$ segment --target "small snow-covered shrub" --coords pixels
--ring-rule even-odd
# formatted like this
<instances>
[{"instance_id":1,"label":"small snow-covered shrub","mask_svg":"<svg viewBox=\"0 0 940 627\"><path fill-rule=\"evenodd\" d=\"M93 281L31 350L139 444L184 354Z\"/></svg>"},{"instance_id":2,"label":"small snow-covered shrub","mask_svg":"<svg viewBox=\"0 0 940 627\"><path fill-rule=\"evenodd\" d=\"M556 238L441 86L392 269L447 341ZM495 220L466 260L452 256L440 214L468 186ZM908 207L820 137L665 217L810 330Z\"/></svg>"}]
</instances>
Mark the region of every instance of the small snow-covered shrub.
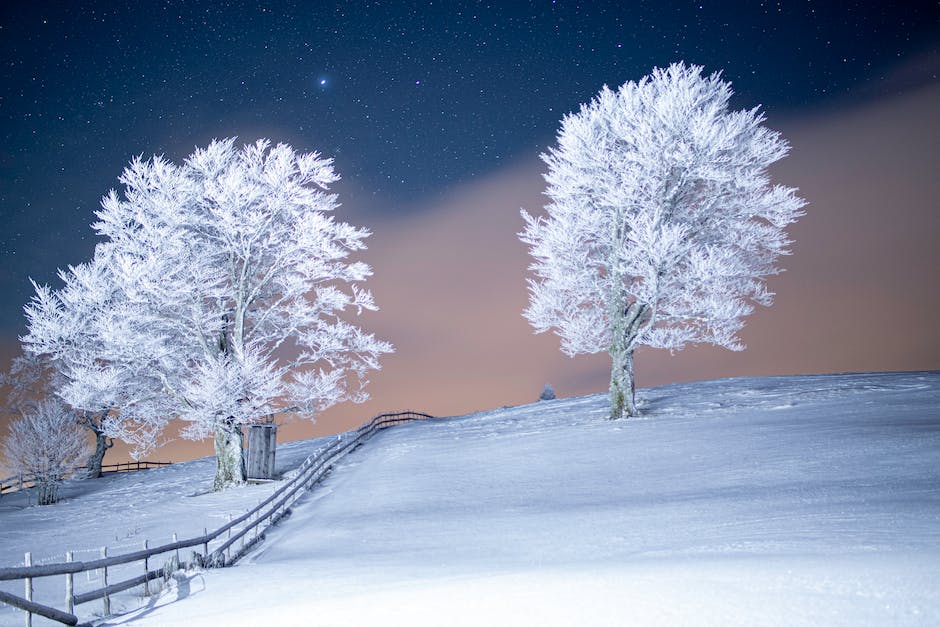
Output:
<instances>
[{"instance_id":1,"label":"small snow-covered shrub","mask_svg":"<svg viewBox=\"0 0 940 627\"><path fill-rule=\"evenodd\" d=\"M75 424L72 414L62 403L51 400L39 402L34 410L23 413L21 418L12 422L0 449L8 466L15 474L33 475L36 487L38 505L54 504L58 499L58 493L61 482L74 474L89 453L89 446L82 428Z\"/></svg>"},{"instance_id":2,"label":"small snow-covered shrub","mask_svg":"<svg viewBox=\"0 0 940 627\"><path fill-rule=\"evenodd\" d=\"M556 398L556 394L550 383L546 383L539 397L539 401L544 401L553 400Z\"/></svg>"}]
</instances>

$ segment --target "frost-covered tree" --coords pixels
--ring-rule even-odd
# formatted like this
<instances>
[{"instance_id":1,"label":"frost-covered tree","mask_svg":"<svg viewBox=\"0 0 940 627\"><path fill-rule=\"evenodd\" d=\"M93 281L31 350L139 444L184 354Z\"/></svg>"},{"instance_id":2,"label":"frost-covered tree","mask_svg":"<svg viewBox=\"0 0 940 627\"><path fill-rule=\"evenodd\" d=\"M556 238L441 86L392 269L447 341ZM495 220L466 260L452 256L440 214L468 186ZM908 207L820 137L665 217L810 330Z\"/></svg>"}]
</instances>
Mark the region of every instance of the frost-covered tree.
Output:
<instances>
[{"instance_id":1,"label":"frost-covered tree","mask_svg":"<svg viewBox=\"0 0 940 627\"><path fill-rule=\"evenodd\" d=\"M28 332L21 340L26 356L35 361L34 372L40 363L46 374L41 381L34 376L31 385L52 392L71 408L75 423L94 433L95 447L87 462L89 477L99 477L104 456L115 438L132 445L132 455L137 458L149 451L172 416L162 384L151 364L139 358L145 341L122 343L114 340L129 333L127 315L132 308L116 283L103 250L97 250L92 261L58 272L63 285L58 291L46 286L35 285L36 293L25 308ZM27 382L21 374L21 383Z\"/></svg>"},{"instance_id":2,"label":"frost-covered tree","mask_svg":"<svg viewBox=\"0 0 940 627\"><path fill-rule=\"evenodd\" d=\"M54 504L58 499L59 486L63 480L69 478L80 466L89 449L84 431L74 421L72 411L58 400L47 399L36 404L9 425L9 431L2 443L2 452L7 466L16 474L32 475L36 486L38 505Z\"/></svg>"},{"instance_id":3,"label":"frost-covered tree","mask_svg":"<svg viewBox=\"0 0 940 627\"><path fill-rule=\"evenodd\" d=\"M640 346L679 350L689 343L708 343L734 350L744 349L737 335L755 304L770 306L772 299L763 279L778 272L777 256L789 253L785 228L800 216L804 203L791 188L771 184L766 168L787 154L789 145L775 132L762 126L765 117L757 109L730 111L731 86L717 75L703 76L701 67L678 63L614 90L604 87L594 100L563 119L557 145L541 156L548 166L546 216L536 218L522 211L525 227L519 238L531 246L530 302L525 314L538 333L553 329L562 338L562 350L570 355L608 351L612 359L611 418L635 416L633 351Z\"/></svg>"},{"instance_id":4,"label":"frost-covered tree","mask_svg":"<svg viewBox=\"0 0 940 627\"><path fill-rule=\"evenodd\" d=\"M113 191L103 199L95 229L105 239L98 253L106 257L122 298L121 326L111 328L106 342L112 351L146 367L159 379L176 415L188 423L183 436L195 438L215 436L217 490L244 481L242 426L285 412L312 415L342 400L364 401L367 371L379 368L378 358L393 348L344 319L350 315L376 309L371 294L358 286L372 273L368 265L348 258L364 248L368 231L334 219L337 200L327 189L338 179L330 161L315 153L297 153L284 143L273 147L265 139L238 149L233 138L197 150L180 166L159 157L133 160L121 177L123 195Z\"/></svg>"},{"instance_id":5,"label":"frost-covered tree","mask_svg":"<svg viewBox=\"0 0 940 627\"><path fill-rule=\"evenodd\" d=\"M42 399L54 396L54 388L62 386L62 379L58 371L52 367L51 362L47 355L39 355L26 352L13 359L9 372L0 373L0 394L3 398L2 413L11 420L16 420L27 414L35 413ZM83 412L70 410L74 423L83 425ZM97 473L90 471L85 476L98 476L100 472L100 460ZM90 469L95 458L93 453L86 464Z\"/></svg>"}]
</instances>

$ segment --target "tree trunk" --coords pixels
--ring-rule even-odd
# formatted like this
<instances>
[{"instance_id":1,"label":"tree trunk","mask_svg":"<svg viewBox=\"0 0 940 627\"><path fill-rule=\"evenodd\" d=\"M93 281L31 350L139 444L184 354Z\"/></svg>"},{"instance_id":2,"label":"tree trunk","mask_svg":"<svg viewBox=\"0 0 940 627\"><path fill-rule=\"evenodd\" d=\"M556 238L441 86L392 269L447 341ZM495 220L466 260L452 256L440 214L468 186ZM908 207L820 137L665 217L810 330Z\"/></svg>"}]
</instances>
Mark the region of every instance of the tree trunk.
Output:
<instances>
[{"instance_id":1,"label":"tree trunk","mask_svg":"<svg viewBox=\"0 0 940 627\"><path fill-rule=\"evenodd\" d=\"M230 487L245 484L246 476L243 454L243 438L240 426L228 419L216 430L215 441L215 451L217 462L217 466L213 490L217 491Z\"/></svg>"},{"instance_id":2,"label":"tree trunk","mask_svg":"<svg viewBox=\"0 0 940 627\"><path fill-rule=\"evenodd\" d=\"M635 401L634 363L633 349L623 349L618 341L610 349L612 364L610 388L611 420L639 416Z\"/></svg>"},{"instance_id":3,"label":"tree trunk","mask_svg":"<svg viewBox=\"0 0 940 627\"><path fill-rule=\"evenodd\" d=\"M113 446L113 441L99 430L93 429L96 438L95 449L86 463L87 470L85 475L90 478L97 478L101 476L102 472L103 458L107 450Z\"/></svg>"},{"instance_id":4,"label":"tree trunk","mask_svg":"<svg viewBox=\"0 0 940 627\"><path fill-rule=\"evenodd\" d=\"M37 504L41 506L55 504L58 500L58 490L60 481L58 477L52 476L42 476L36 478Z\"/></svg>"}]
</instances>

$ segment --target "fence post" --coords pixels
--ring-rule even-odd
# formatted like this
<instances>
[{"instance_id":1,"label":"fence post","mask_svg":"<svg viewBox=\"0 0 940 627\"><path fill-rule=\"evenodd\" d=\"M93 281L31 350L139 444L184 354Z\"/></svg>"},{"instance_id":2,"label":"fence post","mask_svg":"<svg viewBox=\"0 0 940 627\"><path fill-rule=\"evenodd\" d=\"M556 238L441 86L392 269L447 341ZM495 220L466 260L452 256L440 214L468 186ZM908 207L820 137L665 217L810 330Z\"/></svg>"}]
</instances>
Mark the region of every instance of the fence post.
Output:
<instances>
[{"instance_id":1,"label":"fence post","mask_svg":"<svg viewBox=\"0 0 940 627\"><path fill-rule=\"evenodd\" d=\"M74 586L73 573L66 573L66 600L65 598L66 610L69 613L74 613ZM73 551L66 551L66 563L71 563L73 560Z\"/></svg>"},{"instance_id":2,"label":"fence post","mask_svg":"<svg viewBox=\"0 0 940 627\"><path fill-rule=\"evenodd\" d=\"M24 578L25 594L25 599L28 601L32 601L33 593L32 578L29 577ZM28 567L32 567L31 552L26 552L24 556L24 566ZM25 619L25 623L26 627L32 627L32 615L30 611L26 610Z\"/></svg>"},{"instance_id":3,"label":"fence post","mask_svg":"<svg viewBox=\"0 0 940 627\"><path fill-rule=\"evenodd\" d=\"M22 493L24 489L24 477L22 473L18 475L18 493ZM31 505L32 497L32 493L26 493L27 499L27 506Z\"/></svg>"},{"instance_id":4,"label":"fence post","mask_svg":"<svg viewBox=\"0 0 940 627\"><path fill-rule=\"evenodd\" d=\"M104 616L110 616L110 598L107 592L108 582L108 573L107 566L102 567L102 587L104 591L103 602L103 608ZM100 557L103 559L107 558L107 547L105 546L100 548Z\"/></svg>"},{"instance_id":5,"label":"fence post","mask_svg":"<svg viewBox=\"0 0 940 627\"><path fill-rule=\"evenodd\" d=\"M204 558L207 562L209 553L209 548L208 530L204 526L204 531L203 535L205 539L203 546L204 552Z\"/></svg>"},{"instance_id":6,"label":"fence post","mask_svg":"<svg viewBox=\"0 0 940 627\"><path fill-rule=\"evenodd\" d=\"M143 559L144 571L144 596L150 596L149 579L148 572L149 574L149 557L145 555ZM148 540L145 539L143 542L143 548L145 551L149 548L148 544Z\"/></svg>"},{"instance_id":7,"label":"fence post","mask_svg":"<svg viewBox=\"0 0 940 627\"><path fill-rule=\"evenodd\" d=\"M224 556L224 560L226 566L230 560L231 554L231 544L226 549ZM232 528L230 526L227 531L227 540L231 539L232 532ZM233 519L232 514L228 514L228 522L230 525Z\"/></svg>"},{"instance_id":8,"label":"fence post","mask_svg":"<svg viewBox=\"0 0 940 627\"><path fill-rule=\"evenodd\" d=\"M176 559L176 563L181 567L182 567L182 565L180 561L180 555L178 546L175 550ZM177 532L172 534L172 539L173 543L179 542L178 541L178 536Z\"/></svg>"}]
</instances>

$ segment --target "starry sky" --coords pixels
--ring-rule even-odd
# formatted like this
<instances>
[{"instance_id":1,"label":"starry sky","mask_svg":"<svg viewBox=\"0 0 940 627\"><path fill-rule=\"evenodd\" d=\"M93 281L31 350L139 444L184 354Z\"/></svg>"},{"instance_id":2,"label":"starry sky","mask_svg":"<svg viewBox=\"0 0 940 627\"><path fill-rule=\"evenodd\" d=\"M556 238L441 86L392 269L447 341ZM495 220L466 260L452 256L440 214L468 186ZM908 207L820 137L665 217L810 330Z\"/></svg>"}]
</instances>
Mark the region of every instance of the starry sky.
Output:
<instances>
[{"instance_id":1,"label":"starry sky","mask_svg":"<svg viewBox=\"0 0 940 627\"><path fill-rule=\"evenodd\" d=\"M786 261L795 294L777 286L778 307L754 315L763 319L746 341L758 350L742 362L705 349L637 362L640 384L730 375L865 369L940 368L939 325L926 314L936 302L923 295L899 315L908 330L928 337L896 355L886 348L859 349L886 321L864 317L885 307L870 291L875 277L889 283L897 276L936 285L937 187L937 72L940 67L940 6L935 2L581 2L555 1L505 2L125 2L109 1L6 3L0 11L0 367L5 367L24 328L22 307L32 293L29 278L54 285L56 268L85 261L93 250L92 213L132 156L162 154L177 162L215 137L268 138L335 158L342 218L375 231L366 260L377 269L373 288L382 311L366 322L400 348L375 378L374 407L407 406L451 413L525 401L552 375L561 394L601 391L607 383L603 360L576 362L560 357L554 337L532 337L522 318L526 251L516 240L519 206L537 210L543 203L538 154L551 145L561 117L595 95L603 84L616 86L677 60L704 65L734 83L736 109L762 105L770 124L792 141L794 153L774 171L781 183L801 188L809 214L795 230L795 255ZM781 348L760 344L803 311L838 312L841 305L850 320L798 327L816 349L811 360L780 360ZM859 250L864 243L880 251L876 274ZM818 346L856 324L863 325L836 347ZM881 223L888 214L907 211L896 233ZM898 264L917 265L913 277ZM884 346L908 346L893 337ZM829 276L819 269L845 267Z\"/></svg>"}]
</instances>

